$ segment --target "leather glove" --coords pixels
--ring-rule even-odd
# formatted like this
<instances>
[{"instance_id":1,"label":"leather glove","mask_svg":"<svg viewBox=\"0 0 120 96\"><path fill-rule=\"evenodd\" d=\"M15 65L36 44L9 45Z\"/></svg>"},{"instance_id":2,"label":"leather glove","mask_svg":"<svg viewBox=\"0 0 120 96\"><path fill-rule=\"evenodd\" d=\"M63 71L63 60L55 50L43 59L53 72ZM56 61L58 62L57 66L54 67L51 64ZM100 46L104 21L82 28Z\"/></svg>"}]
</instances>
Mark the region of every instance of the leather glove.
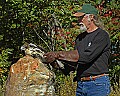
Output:
<instances>
[{"instance_id":1,"label":"leather glove","mask_svg":"<svg viewBox=\"0 0 120 96\"><path fill-rule=\"evenodd\" d=\"M44 55L44 56L48 63L50 63L56 60L56 59L68 61L75 62L77 62L79 58L79 55L77 50L73 50L71 51L61 51L53 52L49 52L45 54Z\"/></svg>"},{"instance_id":2,"label":"leather glove","mask_svg":"<svg viewBox=\"0 0 120 96\"><path fill-rule=\"evenodd\" d=\"M47 63L51 63L57 59L58 57L58 52L49 52L43 55L44 56Z\"/></svg>"},{"instance_id":3,"label":"leather glove","mask_svg":"<svg viewBox=\"0 0 120 96\"><path fill-rule=\"evenodd\" d=\"M73 50L69 51L61 51L57 54L59 54L58 57L59 60L63 60L73 62L77 62L79 58L79 55L77 50Z\"/></svg>"}]
</instances>

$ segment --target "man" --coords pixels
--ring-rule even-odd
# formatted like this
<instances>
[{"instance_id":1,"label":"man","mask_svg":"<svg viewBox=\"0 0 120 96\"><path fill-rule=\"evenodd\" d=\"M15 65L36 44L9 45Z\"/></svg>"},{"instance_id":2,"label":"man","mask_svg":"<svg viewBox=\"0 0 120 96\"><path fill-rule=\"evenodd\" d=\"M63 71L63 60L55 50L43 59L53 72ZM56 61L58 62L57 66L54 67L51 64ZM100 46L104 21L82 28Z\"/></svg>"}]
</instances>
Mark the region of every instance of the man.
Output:
<instances>
[{"instance_id":1,"label":"man","mask_svg":"<svg viewBox=\"0 0 120 96\"><path fill-rule=\"evenodd\" d=\"M110 83L108 73L108 61L110 54L110 41L108 33L102 29L102 27L98 17L97 16L98 12L96 8L93 6L89 4L84 4L86 5L83 5L81 10L74 14L74 16L78 17L78 21L80 25L80 29L86 31L78 35L76 39L75 50L69 51L65 51L51 52L47 53L44 55L47 61L48 62L50 63L57 59L62 60L64 60L74 62L78 64L77 71L76 79L77 83L76 96L108 96L110 92Z\"/></svg>"}]
</instances>

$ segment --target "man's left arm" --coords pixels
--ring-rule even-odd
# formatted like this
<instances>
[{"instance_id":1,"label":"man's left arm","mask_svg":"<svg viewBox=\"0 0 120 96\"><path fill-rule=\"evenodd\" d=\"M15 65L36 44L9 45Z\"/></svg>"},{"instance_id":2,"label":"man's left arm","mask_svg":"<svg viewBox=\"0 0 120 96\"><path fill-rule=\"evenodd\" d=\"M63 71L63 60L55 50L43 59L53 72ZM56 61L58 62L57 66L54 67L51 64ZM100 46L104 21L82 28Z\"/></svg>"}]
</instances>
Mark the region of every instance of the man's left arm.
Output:
<instances>
[{"instance_id":1,"label":"man's left arm","mask_svg":"<svg viewBox=\"0 0 120 96\"><path fill-rule=\"evenodd\" d=\"M57 59L60 60L68 61L73 62L77 62L79 58L79 55L77 50L72 50L70 51L61 51L53 52L49 52L45 54L44 55L44 56L48 63L51 63Z\"/></svg>"}]
</instances>

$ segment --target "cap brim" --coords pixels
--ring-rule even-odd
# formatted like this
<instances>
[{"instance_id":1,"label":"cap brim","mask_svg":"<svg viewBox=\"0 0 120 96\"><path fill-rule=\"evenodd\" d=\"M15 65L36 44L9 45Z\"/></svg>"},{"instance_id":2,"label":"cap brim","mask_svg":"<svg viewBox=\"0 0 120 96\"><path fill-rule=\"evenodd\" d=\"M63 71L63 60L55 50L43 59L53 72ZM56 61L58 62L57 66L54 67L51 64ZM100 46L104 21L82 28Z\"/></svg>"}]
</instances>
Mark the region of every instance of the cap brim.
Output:
<instances>
[{"instance_id":1,"label":"cap brim","mask_svg":"<svg viewBox=\"0 0 120 96\"><path fill-rule=\"evenodd\" d=\"M78 12L72 15L78 17L79 17L84 15L86 13Z\"/></svg>"}]
</instances>

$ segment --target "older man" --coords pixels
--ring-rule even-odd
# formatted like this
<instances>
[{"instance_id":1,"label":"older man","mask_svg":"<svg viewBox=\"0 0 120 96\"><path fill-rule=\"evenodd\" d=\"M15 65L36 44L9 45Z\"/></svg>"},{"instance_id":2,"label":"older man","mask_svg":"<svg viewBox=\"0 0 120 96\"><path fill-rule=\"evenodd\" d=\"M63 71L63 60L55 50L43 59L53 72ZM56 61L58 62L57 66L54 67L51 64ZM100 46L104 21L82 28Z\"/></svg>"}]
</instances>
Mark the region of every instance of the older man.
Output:
<instances>
[{"instance_id":1,"label":"older man","mask_svg":"<svg viewBox=\"0 0 120 96\"><path fill-rule=\"evenodd\" d=\"M97 9L93 6L89 4L84 4L86 5L83 5L81 10L77 10L79 11L73 15L77 17L78 17L78 21L80 25L80 30L84 30L84 32L78 35L76 39L75 50L67 51L50 52L45 54L44 55L47 61L48 62L50 63L57 59L61 60L70 61L78 65L77 68L77 72L75 80L77 81L77 83L76 96L105 96L109 95L110 91L110 83L108 73L108 61L110 54L110 41L108 33L104 30L103 31L103 27L97 15L98 13Z\"/></svg>"}]
</instances>

